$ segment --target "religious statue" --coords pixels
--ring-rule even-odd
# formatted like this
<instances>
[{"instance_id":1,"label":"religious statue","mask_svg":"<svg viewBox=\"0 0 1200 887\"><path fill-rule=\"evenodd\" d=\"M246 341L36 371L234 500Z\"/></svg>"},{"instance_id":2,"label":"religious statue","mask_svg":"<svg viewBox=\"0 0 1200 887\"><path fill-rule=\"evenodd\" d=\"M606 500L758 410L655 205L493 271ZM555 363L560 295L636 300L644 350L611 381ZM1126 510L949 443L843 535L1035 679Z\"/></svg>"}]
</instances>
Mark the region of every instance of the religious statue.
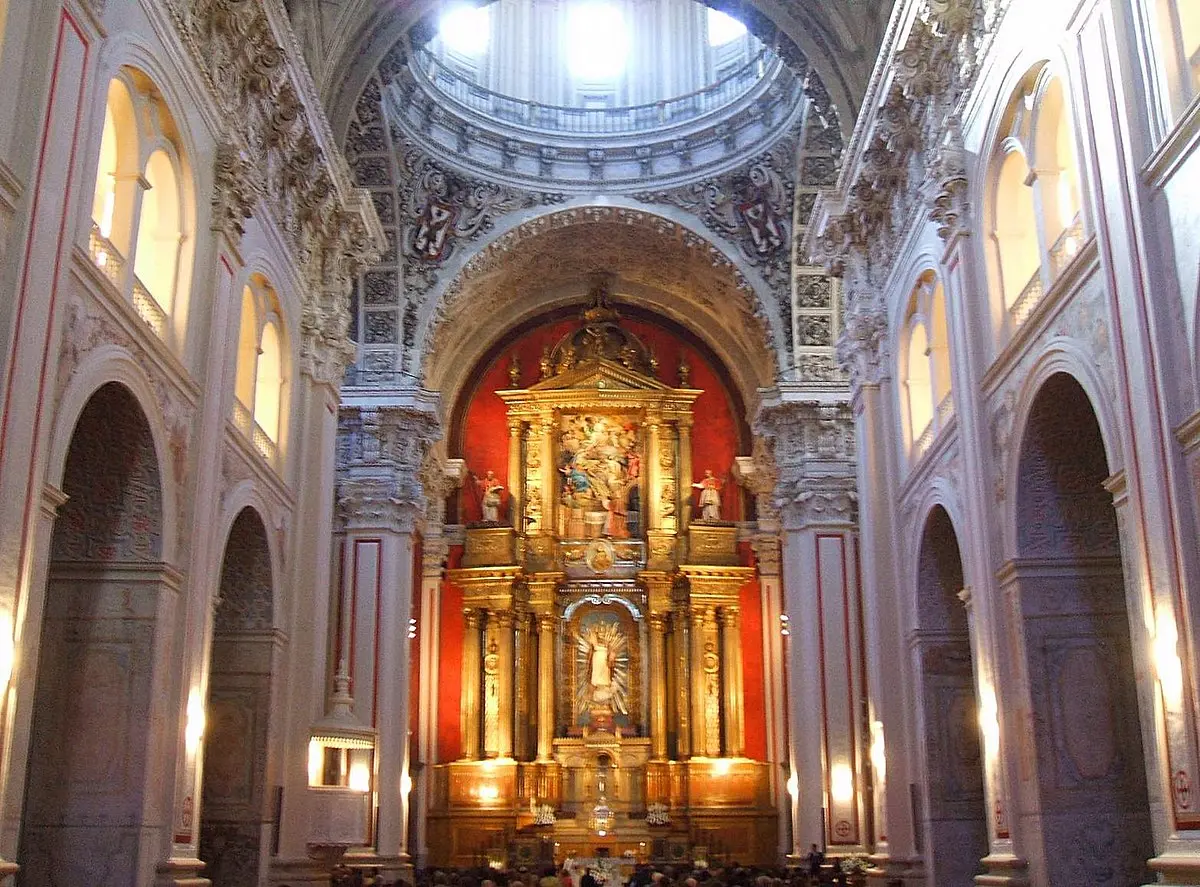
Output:
<instances>
[{"instance_id":1,"label":"religious statue","mask_svg":"<svg viewBox=\"0 0 1200 887\"><path fill-rule=\"evenodd\" d=\"M476 487L479 493L482 521L486 523L498 523L501 503L501 497L504 487L499 481L493 471L489 469L483 479L475 478Z\"/></svg>"},{"instance_id":2,"label":"religious statue","mask_svg":"<svg viewBox=\"0 0 1200 887\"><path fill-rule=\"evenodd\" d=\"M628 639L619 621L602 616L586 620L580 627L576 636L576 711L594 727L611 729L613 713L628 715L629 672Z\"/></svg>"},{"instance_id":3,"label":"religious statue","mask_svg":"<svg viewBox=\"0 0 1200 887\"><path fill-rule=\"evenodd\" d=\"M711 469L706 469L704 478L699 482L693 483L692 487L700 490L699 503L701 514L700 520L707 521L720 521L721 498L720 491L723 485L721 481L714 476Z\"/></svg>"}]
</instances>

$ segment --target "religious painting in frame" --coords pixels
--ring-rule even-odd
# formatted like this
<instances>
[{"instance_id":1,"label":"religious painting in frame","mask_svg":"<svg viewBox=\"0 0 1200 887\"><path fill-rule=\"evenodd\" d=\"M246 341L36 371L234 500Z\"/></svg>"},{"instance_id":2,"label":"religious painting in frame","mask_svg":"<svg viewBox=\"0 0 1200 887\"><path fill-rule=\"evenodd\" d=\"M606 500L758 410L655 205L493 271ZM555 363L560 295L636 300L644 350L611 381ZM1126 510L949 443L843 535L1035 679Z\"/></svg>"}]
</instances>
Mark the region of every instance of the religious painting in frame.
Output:
<instances>
[{"instance_id":1,"label":"religious painting in frame","mask_svg":"<svg viewBox=\"0 0 1200 887\"><path fill-rule=\"evenodd\" d=\"M570 714L568 733L579 735L585 728L592 731L615 732L619 728L624 734L639 735L641 727L641 639L638 625L626 607L616 603L585 603L573 612L566 625L563 647L566 700Z\"/></svg>"},{"instance_id":2,"label":"religious painting in frame","mask_svg":"<svg viewBox=\"0 0 1200 887\"><path fill-rule=\"evenodd\" d=\"M638 539L644 535L642 475L643 445L640 425L631 417L596 413L563 413L560 418L557 446L559 482L559 535L563 540L614 539Z\"/></svg>"}]
</instances>

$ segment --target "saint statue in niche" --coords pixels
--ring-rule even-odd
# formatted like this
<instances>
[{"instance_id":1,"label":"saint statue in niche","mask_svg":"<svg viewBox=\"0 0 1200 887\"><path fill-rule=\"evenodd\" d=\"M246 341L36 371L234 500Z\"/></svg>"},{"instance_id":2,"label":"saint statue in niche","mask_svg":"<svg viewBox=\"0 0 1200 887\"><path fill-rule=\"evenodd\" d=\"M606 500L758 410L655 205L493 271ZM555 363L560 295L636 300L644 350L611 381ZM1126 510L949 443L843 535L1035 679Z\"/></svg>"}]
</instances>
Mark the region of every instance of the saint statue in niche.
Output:
<instances>
[{"instance_id":1,"label":"saint statue in niche","mask_svg":"<svg viewBox=\"0 0 1200 887\"><path fill-rule=\"evenodd\" d=\"M504 488L492 470L488 470L483 478L474 477L475 483L479 498L482 522L487 523L498 523L500 518L501 495Z\"/></svg>"},{"instance_id":2,"label":"saint statue in niche","mask_svg":"<svg viewBox=\"0 0 1200 887\"><path fill-rule=\"evenodd\" d=\"M629 715L629 642L622 624L614 614L600 612L582 619L576 633L576 678L575 695L577 716L580 721L598 729L612 729L614 714Z\"/></svg>"},{"instance_id":3,"label":"saint statue in niche","mask_svg":"<svg viewBox=\"0 0 1200 887\"><path fill-rule=\"evenodd\" d=\"M704 478L699 482L693 483L692 487L700 490L699 503L701 512L700 521L721 521L721 495L722 481L714 476L711 469L706 469Z\"/></svg>"}]
</instances>

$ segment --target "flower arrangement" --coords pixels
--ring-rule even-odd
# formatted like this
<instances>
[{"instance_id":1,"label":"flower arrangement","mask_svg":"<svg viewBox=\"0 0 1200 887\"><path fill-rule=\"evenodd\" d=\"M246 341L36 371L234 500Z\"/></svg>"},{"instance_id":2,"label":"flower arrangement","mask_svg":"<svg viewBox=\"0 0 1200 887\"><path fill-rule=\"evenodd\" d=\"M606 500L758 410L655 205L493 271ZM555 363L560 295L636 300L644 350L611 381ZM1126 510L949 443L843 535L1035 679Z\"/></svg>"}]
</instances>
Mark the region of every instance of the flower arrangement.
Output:
<instances>
[{"instance_id":1,"label":"flower arrangement","mask_svg":"<svg viewBox=\"0 0 1200 887\"><path fill-rule=\"evenodd\" d=\"M861 854L850 854L840 859L839 866L841 871L846 874L866 874L870 867L870 862L868 856Z\"/></svg>"},{"instance_id":2,"label":"flower arrangement","mask_svg":"<svg viewBox=\"0 0 1200 887\"><path fill-rule=\"evenodd\" d=\"M669 809L665 804L659 803L648 804L646 815L646 824L652 826L659 826L668 825L670 821Z\"/></svg>"}]
</instances>

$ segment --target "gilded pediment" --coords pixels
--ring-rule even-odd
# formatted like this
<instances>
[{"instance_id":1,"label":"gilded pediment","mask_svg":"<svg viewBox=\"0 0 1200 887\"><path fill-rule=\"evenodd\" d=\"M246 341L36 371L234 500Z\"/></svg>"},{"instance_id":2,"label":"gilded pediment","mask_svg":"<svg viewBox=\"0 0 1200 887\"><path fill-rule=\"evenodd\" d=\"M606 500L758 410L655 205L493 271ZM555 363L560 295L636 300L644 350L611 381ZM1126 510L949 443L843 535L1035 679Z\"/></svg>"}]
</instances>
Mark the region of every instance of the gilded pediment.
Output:
<instances>
[{"instance_id":1,"label":"gilded pediment","mask_svg":"<svg viewBox=\"0 0 1200 887\"><path fill-rule=\"evenodd\" d=\"M624 390L666 392L672 389L655 378L642 374L610 360L601 358L584 361L572 368L530 386L529 391L541 391L591 389Z\"/></svg>"}]
</instances>

